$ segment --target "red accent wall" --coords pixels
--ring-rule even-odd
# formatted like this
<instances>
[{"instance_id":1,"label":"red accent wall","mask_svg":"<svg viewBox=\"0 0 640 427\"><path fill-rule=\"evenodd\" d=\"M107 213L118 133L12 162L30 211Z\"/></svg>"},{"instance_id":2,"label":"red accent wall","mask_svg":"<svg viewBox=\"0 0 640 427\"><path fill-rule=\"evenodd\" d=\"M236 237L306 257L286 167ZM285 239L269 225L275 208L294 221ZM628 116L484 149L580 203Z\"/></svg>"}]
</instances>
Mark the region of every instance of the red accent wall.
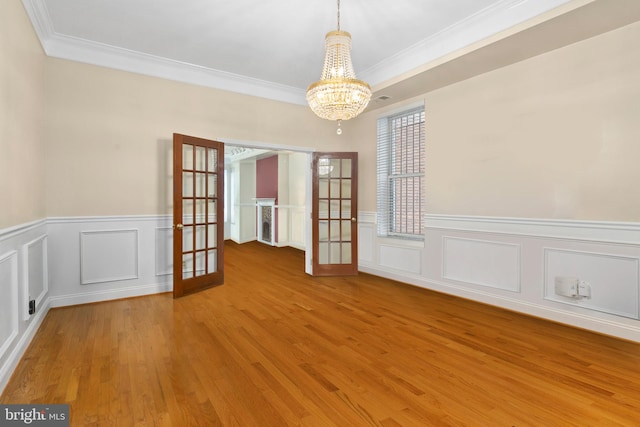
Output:
<instances>
[{"instance_id":1,"label":"red accent wall","mask_svg":"<svg viewBox=\"0 0 640 427\"><path fill-rule=\"evenodd\" d=\"M278 156L276 155L262 159L256 161L256 198L274 198L277 206L278 200ZM274 232L274 240L278 242L278 211L276 208L275 213L273 234Z\"/></svg>"},{"instance_id":2,"label":"red accent wall","mask_svg":"<svg viewBox=\"0 0 640 427\"><path fill-rule=\"evenodd\" d=\"M276 155L270 157L258 160L256 163L256 198L275 198L277 204L278 190L278 156Z\"/></svg>"}]
</instances>

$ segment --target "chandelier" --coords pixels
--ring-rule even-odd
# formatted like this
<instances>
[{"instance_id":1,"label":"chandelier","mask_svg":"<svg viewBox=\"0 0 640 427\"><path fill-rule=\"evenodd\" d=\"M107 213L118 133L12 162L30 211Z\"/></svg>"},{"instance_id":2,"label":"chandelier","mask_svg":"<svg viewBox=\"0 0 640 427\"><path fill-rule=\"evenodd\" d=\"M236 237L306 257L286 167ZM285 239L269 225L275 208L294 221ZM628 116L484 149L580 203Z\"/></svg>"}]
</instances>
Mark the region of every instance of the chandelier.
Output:
<instances>
[{"instance_id":1,"label":"chandelier","mask_svg":"<svg viewBox=\"0 0 640 427\"><path fill-rule=\"evenodd\" d=\"M306 97L312 111L321 118L329 120L337 120L339 126L341 120L349 120L359 115L367 106L371 97L371 90L368 84L356 78L350 56L351 44L351 34L340 29L340 0L338 0L337 31L327 32L325 39L325 58L321 79L308 87ZM338 134L342 133L339 128Z\"/></svg>"}]
</instances>

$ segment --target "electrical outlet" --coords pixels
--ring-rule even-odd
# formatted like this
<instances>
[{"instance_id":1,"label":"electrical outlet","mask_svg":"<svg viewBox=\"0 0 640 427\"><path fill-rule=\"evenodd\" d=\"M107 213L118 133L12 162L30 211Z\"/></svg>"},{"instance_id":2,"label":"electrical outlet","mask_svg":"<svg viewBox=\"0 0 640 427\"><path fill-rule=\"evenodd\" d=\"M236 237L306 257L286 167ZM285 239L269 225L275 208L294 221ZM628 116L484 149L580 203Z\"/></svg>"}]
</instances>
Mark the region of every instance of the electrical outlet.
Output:
<instances>
[{"instance_id":1,"label":"electrical outlet","mask_svg":"<svg viewBox=\"0 0 640 427\"><path fill-rule=\"evenodd\" d=\"M32 299L33 300L29 300L29 315L31 315L35 314L36 310L36 301Z\"/></svg>"}]
</instances>

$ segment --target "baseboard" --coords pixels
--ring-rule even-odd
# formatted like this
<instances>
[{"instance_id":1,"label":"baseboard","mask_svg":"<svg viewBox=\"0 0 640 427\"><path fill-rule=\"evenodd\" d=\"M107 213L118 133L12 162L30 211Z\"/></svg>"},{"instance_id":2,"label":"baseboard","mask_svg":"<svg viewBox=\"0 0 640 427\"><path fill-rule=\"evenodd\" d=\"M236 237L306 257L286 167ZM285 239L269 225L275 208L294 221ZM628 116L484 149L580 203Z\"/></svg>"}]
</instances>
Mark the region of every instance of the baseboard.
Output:
<instances>
[{"instance_id":1,"label":"baseboard","mask_svg":"<svg viewBox=\"0 0 640 427\"><path fill-rule=\"evenodd\" d=\"M457 286L447 283L431 280L426 280L422 277L417 275L398 274L397 272L364 266L360 266L358 271L426 289L486 304L574 327L635 342L640 342L640 327L638 327L609 319L595 317L553 308L474 289L463 286Z\"/></svg>"},{"instance_id":2,"label":"baseboard","mask_svg":"<svg viewBox=\"0 0 640 427\"><path fill-rule=\"evenodd\" d=\"M107 301L112 300L135 297L167 292L172 291L172 284L168 283L161 283L149 285L135 286L124 288L86 292L57 296L49 297L48 301L51 307L60 307Z\"/></svg>"}]
</instances>

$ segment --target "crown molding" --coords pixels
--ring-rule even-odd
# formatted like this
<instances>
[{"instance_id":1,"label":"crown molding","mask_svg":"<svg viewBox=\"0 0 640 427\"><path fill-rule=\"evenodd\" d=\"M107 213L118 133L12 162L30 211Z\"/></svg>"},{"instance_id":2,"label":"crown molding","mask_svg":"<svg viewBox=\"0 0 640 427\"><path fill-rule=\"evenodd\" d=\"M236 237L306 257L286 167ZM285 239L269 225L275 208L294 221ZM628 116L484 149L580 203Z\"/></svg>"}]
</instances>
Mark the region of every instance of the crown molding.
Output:
<instances>
[{"instance_id":1,"label":"crown molding","mask_svg":"<svg viewBox=\"0 0 640 427\"><path fill-rule=\"evenodd\" d=\"M44 0L21 0L25 8L46 55L52 57L80 62L161 78L299 105L306 105L306 93L304 89L283 85L125 49L56 33ZM424 66L501 32L564 5L582 5L594 0L501 0L473 15L359 73L359 77L373 86L391 82L401 76L419 69Z\"/></svg>"},{"instance_id":2,"label":"crown molding","mask_svg":"<svg viewBox=\"0 0 640 427\"><path fill-rule=\"evenodd\" d=\"M583 5L586 0L502 0L458 22L369 68L359 72L359 78L374 86L384 83L438 60L497 34L562 6L572 3Z\"/></svg>"},{"instance_id":3,"label":"crown molding","mask_svg":"<svg viewBox=\"0 0 640 427\"><path fill-rule=\"evenodd\" d=\"M45 2L41 0L21 0L25 8L46 55L51 57L69 60L186 83L295 104L306 105L306 92L301 89L182 62L100 43L58 34L54 30Z\"/></svg>"}]
</instances>

